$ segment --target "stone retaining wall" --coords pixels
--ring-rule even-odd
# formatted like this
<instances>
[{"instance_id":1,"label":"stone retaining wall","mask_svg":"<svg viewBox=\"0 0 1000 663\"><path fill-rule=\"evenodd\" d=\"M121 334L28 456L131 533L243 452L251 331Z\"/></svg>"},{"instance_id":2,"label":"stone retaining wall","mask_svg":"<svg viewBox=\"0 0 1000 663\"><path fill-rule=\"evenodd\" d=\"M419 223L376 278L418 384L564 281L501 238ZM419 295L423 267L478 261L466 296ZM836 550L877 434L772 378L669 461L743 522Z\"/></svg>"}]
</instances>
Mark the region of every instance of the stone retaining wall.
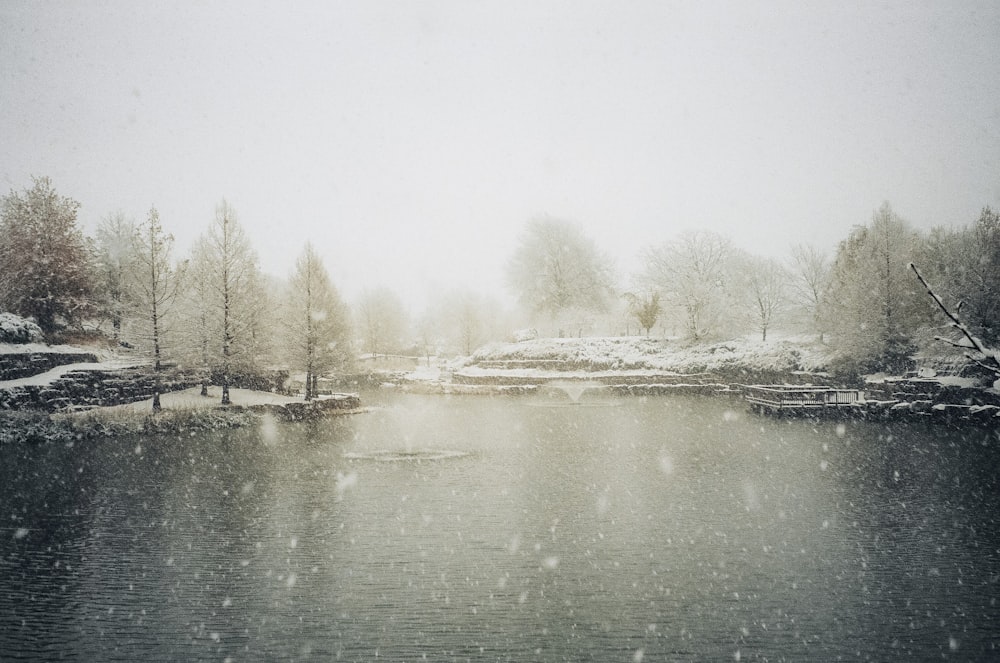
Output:
<instances>
[{"instance_id":1,"label":"stone retaining wall","mask_svg":"<svg viewBox=\"0 0 1000 663\"><path fill-rule=\"evenodd\" d=\"M74 409L79 410L102 406L112 406L144 400L153 397L155 382L154 376L147 370L130 369L118 370L87 369L70 371L46 385L26 385L0 389L0 409L22 410L31 409L52 412ZM200 377L189 373L169 372L160 375L160 394L200 385Z\"/></svg>"},{"instance_id":2,"label":"stone retaining wall","mask_svg":"<svg viewBox=\"0 0 1000 663\"><path fill-rule=\"evenodd\" d=\"M37 353L18 353L0 354L0 381L13 380L40 374L59 366L77 363L94 363L98 361L96 355L89 353L73 353L39 352Z\"/></svg>"}]
</instances>

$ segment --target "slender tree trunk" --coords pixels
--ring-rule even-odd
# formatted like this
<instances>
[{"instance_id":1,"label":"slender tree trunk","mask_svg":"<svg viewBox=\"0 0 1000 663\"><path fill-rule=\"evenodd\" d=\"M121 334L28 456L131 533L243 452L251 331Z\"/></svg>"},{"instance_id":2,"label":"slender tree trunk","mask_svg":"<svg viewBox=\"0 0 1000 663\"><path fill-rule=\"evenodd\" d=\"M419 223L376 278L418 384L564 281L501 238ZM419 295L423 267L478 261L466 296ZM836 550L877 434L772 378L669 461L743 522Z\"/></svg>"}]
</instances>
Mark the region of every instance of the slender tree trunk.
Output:
<instances>
[{"instance_id":1,"label":"slender tree trunk","mask_svg":"<svg viewBox=\"0 0 1000 663\"><path fill-rule=\"evenodd\" d=\"M208 352L207 321L203 311L200 316L201 328L201 343L202 375L200 396L204 397L208 397L208 386L210 378Z\"/></svg>"},{"instance_id":2,"label":"slender tree trunk","mask_svg":"<svg viewBox=\"0 0 1000 663\"><path fill-rule=\"evenodd\" d=\"M151 266L151 309L154 363L154 390L152 406L153 413L161 411L160 394L160 376L161 366L158 311L157 310L157 299L158 295L156 265L157 257L153 225L150 226Z\"/></svg>"},{"instance_id":3,"label":"slender tree trunk","mask_svg":"<svg viewBox=\"0 0 1000 663\"><path fill-rule=\"evenodd\" d=\"M221 378L222 384L222 393L221 404L226 405L231 405L229 385L229 373L230 367L229 363L230 351L230 284L229 280L230 242L228 220L228 214L223 220L222 254L223 268L222 278L223 282L223 351L222 374Z\"/></svg>"},{"instance_id":4,"label":"slender tree trunk","mask_svg":"<svg viewBox=\"0 0 1000 663\"><path fill-rule=\"evenodd\" d=\"M160 376L161 368L160 349L158 323L155 300L154 299L152 320L153 324L154 366L154 388L152 407L153 412L161 412L160 393Z\"/></svg>"}]
</instances>

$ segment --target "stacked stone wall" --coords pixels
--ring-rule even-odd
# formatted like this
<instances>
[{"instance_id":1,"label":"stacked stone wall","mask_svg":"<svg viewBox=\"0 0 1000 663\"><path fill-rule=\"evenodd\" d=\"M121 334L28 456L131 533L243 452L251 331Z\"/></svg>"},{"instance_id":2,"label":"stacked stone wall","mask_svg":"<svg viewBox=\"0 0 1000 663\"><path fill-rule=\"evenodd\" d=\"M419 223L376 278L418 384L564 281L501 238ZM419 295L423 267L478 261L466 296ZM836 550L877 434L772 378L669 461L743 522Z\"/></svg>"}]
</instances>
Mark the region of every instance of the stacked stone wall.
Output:
<instances>
[{"instance_id":1,"label":"stacked stone wall","mask_svg":"<svg viewBox=\"0 0 1000 663\"><path fill-rule=\"evenodd\" d=\"M118 370L87 369L70 371L46 385L24 385L0 389L0 409L22 410L32 409L50 412L118 405L144 400L152 397L156 383L155 376L147 371L134 369ZM160 375L160 394L200 385L200 378L197 374L173 372Z\"/></svg>"},{"instance_id":2,"label":"stacked stone wall","mask_svg":"<svg viewBox=\"0 0 1000 663\"><path fill-rule=\"evenodd\" d=\"M59 366L77 363L92 363L97 362L97 357L90 353L72 353L38 352L36 353L8 353L0 354L0 381L13 380L40 374Z\"/></svg>"}]
</instances>

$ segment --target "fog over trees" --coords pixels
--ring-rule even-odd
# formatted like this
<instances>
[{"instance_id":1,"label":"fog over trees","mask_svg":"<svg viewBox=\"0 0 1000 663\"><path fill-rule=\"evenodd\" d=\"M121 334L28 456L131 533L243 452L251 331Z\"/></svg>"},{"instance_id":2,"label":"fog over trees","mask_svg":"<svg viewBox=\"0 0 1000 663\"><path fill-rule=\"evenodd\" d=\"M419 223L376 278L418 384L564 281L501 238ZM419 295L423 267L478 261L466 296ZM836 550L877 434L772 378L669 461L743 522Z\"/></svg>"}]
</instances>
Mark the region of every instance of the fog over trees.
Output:
<instances>
[{"instance_id":1,"label":"fog over trees","mask_svg":"<svg viewBox=\"0 0 1000 663\"><path fill-rule=\"evenodd\" d=\"M365 290L356 304L354 314L363 351L375 357L381 354L397 352L405 345L407 314L403 303L393 291L387 288L381 287L370 290Z\"/></svg>"},{"instance_id":2,"label":"fog over trees","mask_svg":"<svg viewBox=\"0 0 1000 663\"><path fill-rule=\"evenodd\" d=\"M344 368L351 362L347 311L323 264L322 258L318 255L311 244L307 243L296 261L294 270L288 284L284 302L281 329L283 344L288 363L294 369L304 373L305 400L309 400L317 395L317 384L319 377Z\"/></svg>"},{"instance_id":3,"label":"fog over trees","mask_svg":"<svg viewBox=\"0 0 1000 663\"><path fill-rule=\"evenodd\" d=\"M575 310L585 312L603 312L607 310L615 292L614 274L611 262L591 238L585 236L578 227L568 222L547 217L528 220L518 246L507 265L507 280L522 306L537 313L546 314L554 320Z\"/></svg>"},{"instance_id":4,"label":"fog over trees","mask_svg":"<svg viewBox=\"0 0 1000 663\"><path fill-rule=\"evenodd\" d=\"M1000 342L1000 215L988 207L969 225L917 231L886 202L830 251L791 240L784 259L750 254L712 231L665 230L661 244L635 247L635 259L618 266L572 221L546 217L526 220L507 264L507 281L520 306L511 310L492 295L456 285L432 293L422 310L414 310L388 287L366 288L348 307L330 278L325 259L307 242L284 280L261 273L254 248L232 205L224 200L186 255L175 255L169 227L178 220L162 220L154 207L139 226L125 212L113 211L100 220L93 238L84 237L77 224L78 203L58 193L48 178L35 178L30 188L4 196L0 220L0 301L4 310L36 320L50 342L99 333L149 358L153 368L171 364L194 370L222 386L225 402L231 383L245 384L262 371L282 368L304 376L306 399L316 396L318 378L346 370L359 354L451 357L470 354L488 342L512 340L520 329L551 336L644 334L671 337L692 345L745 336L762 342L791 337L825 347L837 372L902 371L915 352L949 353L933 340L947 324L907 265L914 262L977 338L990 347Z\"/></svg>"},{"instance_id":5,"label":"fog over trees","mask_svg":"<svg viewBox=\"0 0 1000 663\"><path fill-rule=\"evenodd\" d=\"M644 280L662 293L668 303L682 310L684 335L695 341L709 338L718 333L730 319L727 300L731 292L727 285L731 280L730 266L733 254L730 240L709 231L691 231L682 233L675 239L666 242L660 246L646 249L644 259Z\"/></svg>"},{"instance_id":6,"label":"fog over trees","mask_svg":"<svg viewBox=\"0 0 1000 663\"><path fill-rule=\"evenodd\" d=\"M134 259L137 239L137 226L122 211L116 211L103 218L98 226L95 235L96 244L95 301L99 318L109 320L112 327L112 339L117 342L121 334L122 323L128 306L129 270Z\"/></svg>"}]
</instances>

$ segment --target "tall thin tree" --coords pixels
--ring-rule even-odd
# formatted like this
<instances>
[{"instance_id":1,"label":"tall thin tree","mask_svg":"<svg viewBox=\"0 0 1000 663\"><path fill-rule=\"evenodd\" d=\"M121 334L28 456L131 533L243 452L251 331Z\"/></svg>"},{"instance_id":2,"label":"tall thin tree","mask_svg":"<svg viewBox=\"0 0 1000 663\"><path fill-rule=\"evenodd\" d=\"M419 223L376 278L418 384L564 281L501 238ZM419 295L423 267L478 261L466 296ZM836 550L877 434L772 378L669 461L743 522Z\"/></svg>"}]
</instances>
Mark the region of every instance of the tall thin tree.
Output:
<instances>
[{"instance_id":1,"label":"tall thin tree","mask_svg":"<svg viewBox=\"0 0 1000 663\"><path fill-rule=\"evenodd\" d=\"M206 280L212 318L207 321L213 328L217 350L215 365L222 390L222 404L231 404L230 387L236 369L246 372L256 362L263 343L262 315L266 308L266 297L262 284L256 256L232 206L224 200L216 209L214 222L204 237L201 258L206 261L198 270Z\"/></svg>"},{"instance_id":2,"label":"tall thin tree","mask_svg":"<svg viewBox=\"0 0 1000 663\"><path fill-rule=\"evenodd\" d=\"M331 281L321 259L311 244L307 243L297 261L289 285L289 293L287 298L288 312L285 325L290 364L305 372L305 399L309 400L317 396L318 378L348 361L346 309Z\"/></svg>"},{"instance_id":3,"label":"tall thin tree","mask_svg":"<svg viewBox=\"0 0 1000 663\"><path fill-rule=\"evenodd\" d=\"M152 207L148 214L147 221L141 226L137 235L134 256L134 274L132 279L133 297L138 309L139 317L143 324L142 337L153 364L154 380L153 411L160 411L161 375L165 342L166 320L178 294L180 278L172 266L170 256L173 243L173 236L164 232L156 208Z\"/></svg>"}]
</instances>

